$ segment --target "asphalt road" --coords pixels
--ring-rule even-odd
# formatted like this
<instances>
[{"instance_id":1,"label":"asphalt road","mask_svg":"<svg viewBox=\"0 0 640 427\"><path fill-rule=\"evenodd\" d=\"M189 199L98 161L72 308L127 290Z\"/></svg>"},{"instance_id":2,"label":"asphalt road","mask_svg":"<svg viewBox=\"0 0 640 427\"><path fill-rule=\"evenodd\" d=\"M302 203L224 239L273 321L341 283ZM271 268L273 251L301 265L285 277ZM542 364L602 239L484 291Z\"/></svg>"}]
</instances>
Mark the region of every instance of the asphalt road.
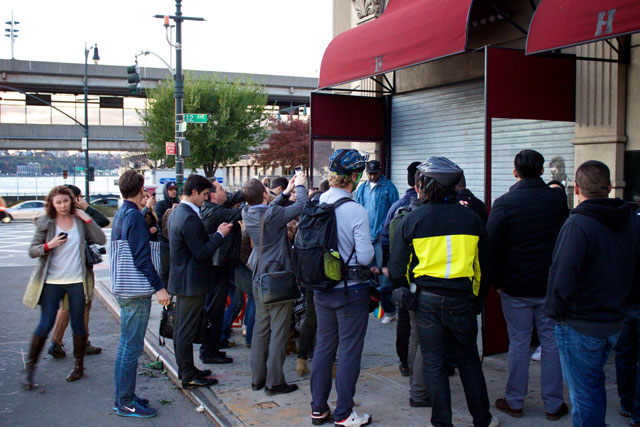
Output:
<instances>
[{"instance_id":1,"label":"asphalt road","mask_svg":"<svg viewBox=\"0 0 640 427\"><path fill-rule=\"evenodd\" d=\"M72 365L72 353L71 330L67 331L64 341L68 355L62 359L54 359L44 351L36 371L37 388L30 391L23 390L19 382L24 374L23 360L28 352L31 335L39 319L39 309L31 310L22 304L22 296L34 264L26 253L35 227L29 223L0 224L0 289L2 293L2 303L0 307L0 405L0 426L95 426L168 425L213 425L205 415L197 412L193 403L161 372L143 369L151 360L145 355L140 359L137 394L150 400L160 411L156 418L144 420L118 417L112 410L114 388L113 381L113 368L119 336L119 323L105 308L99 299L94 300L90 325L92 343L104 349L102 354L85 357L85 377L76 382L66 383L65 378Z\"/></svg>"}]
</instances>

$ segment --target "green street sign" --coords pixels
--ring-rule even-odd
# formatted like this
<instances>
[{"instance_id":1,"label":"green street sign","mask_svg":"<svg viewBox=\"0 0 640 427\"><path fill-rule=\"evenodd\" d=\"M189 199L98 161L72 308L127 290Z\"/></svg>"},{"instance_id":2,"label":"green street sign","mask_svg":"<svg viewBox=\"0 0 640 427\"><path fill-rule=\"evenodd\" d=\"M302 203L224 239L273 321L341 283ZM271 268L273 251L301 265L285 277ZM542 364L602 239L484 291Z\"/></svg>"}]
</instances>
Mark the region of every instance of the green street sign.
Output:
<instances>
[{"instance_id":1,"label":"green street sign","mask_svg":"<svg viewBox=\"0 0 640 427\"><path fill-rule=\"evenodd\" d=\"M184 114L184 122L189 123L207 123L208 119L208 115L206 114Z\"/></svg>"}]
</instances>

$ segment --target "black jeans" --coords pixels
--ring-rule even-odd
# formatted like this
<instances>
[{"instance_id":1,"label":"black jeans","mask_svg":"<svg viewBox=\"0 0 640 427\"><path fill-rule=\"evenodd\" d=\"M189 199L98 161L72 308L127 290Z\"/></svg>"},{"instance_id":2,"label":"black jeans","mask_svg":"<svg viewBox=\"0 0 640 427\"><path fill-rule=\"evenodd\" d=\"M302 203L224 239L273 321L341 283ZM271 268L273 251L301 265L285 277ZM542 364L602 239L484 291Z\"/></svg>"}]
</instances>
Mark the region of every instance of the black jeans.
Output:
<instances>
[{"instance_id":1,"label":"black jeans","mask_svg":"<svg viewBox=\"0 0 640 427\"><path fill-rule=\"evenodd\" d=\"M209 327L206 329L203 342L199 350L201 358L208 358L217 356L219 352L226 304L229 291L230 269L226 267L218 267L214 267L213 284L212 290L206 294L204 307L209 320Z\"/></svg>"},{"instance_id":2,"label":"black jeans","mask_svg":"<svg viewBox=\"0 0 640 427\"><path fill-rule=\"evenodd\" d=\"M316 337L317 321L314 300L314 291L307 289L305 291L305 298L306 308L303 323L301 327L299 342L299 349L298 358L307 360L309 356L313 355L314 342Z\"/></svg>"},{"instance_id":3,"label":"black jeans","mask_svg":"<svg viewBox=\"0 0 640 427\"><path fill-rule=\"evenodd\" d=\"M640 361L640 305L633 305L627 310L624 325L615 347L615 361L618 390L621 409L631 413L633 423L640 423L640 382L638 378L640 374L640 370L637 369L637 365Z\"/></svg>"},{"instance_id":4,"label":"black jeans","mask_svg":"<svg viewBox=\"0 0 640 427\"><path fill-rule=\"evenodd\" d=\"M457 362L468 408L473 418L473 424L477 427L487 427L491 420L487 390L476 343L477 333L477 321L472 306L471 296L446 297L422 291L418 295L417 319L420 344L424 362L424 374L432 403L432 414L431 423L436 427L452 427L451 397L447 367L447 354L452 353Z\"/></svg>"},{"instance_id":5,"label":"black jeans","mask_svg":"<svg viewBox=\"0 0 640 427\"><path fill-rule=\"evenodd\" d=\"M400 363L408 367L408 360L409 342L411 331L411 326L409 314L406 309L398 309L397 311L398 315L396 333L397 331L396 340L396 350Z\"/></svg>"}]
</instances>

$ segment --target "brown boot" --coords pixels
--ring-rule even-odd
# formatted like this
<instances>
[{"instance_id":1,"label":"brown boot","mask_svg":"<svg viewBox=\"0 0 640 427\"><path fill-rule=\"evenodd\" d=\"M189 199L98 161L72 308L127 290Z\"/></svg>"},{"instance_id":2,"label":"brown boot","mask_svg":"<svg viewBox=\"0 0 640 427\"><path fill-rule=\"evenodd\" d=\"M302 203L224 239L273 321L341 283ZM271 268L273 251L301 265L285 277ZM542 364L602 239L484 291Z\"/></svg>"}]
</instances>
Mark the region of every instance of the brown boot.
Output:
<instances>
[{"instance_id":1,"label":"brown boot","mask_svg":"<svg viewBox=\"0 0 640 427\"><path fill-rule=\"evenodd\" d=\"M28 359L25 365L26 370L26 374L25 378L22 383L26 389L31 389L35 386L34 382L33 377L36 365L45 343L46 339L33 335L30 347Z\"/></svg>"},{"instance_id":2,"label":"brown boot","mask_svg":"<svg viewBox=\"0 0 640 427\"><path fill-rule=\"evenodd\" d=\"M79 379L83 376L84 372L83 361L85 353L87 342L87 335L80 336L74 335L73 340L74 348L73 346L74 363L73 368L66 378L66 381L70 382L75 381Z\"/></svg>"}]
</instances>

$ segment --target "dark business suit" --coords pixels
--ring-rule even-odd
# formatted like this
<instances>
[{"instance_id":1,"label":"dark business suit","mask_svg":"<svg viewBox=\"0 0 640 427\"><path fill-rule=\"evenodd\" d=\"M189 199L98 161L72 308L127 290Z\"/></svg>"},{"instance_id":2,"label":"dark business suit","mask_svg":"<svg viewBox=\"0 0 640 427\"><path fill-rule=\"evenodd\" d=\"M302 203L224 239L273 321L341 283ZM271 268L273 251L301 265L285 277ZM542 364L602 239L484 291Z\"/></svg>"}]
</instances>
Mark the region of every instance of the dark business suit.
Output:
<instances>
[{"instance_id":1,"label":"dark business suit","mask_svg":"<svg viewBox=\"0 0 640 427\"><path fill-rule=\"evenodd\" d=\"M213 233L209 239L201 219L189 205L181 203L174 209L168 223L168 228L171 258L168 290L171 294L176 295L176 322L174 330L174 347L179 376L182 381L186 383L195 378L198 373L193 361L193 349L192 345L196 335L204 306L204 296L210 290L213 267L211 259L214 252L221 246L224 239L220 233Z\"/></svg>"}]
</instances>

